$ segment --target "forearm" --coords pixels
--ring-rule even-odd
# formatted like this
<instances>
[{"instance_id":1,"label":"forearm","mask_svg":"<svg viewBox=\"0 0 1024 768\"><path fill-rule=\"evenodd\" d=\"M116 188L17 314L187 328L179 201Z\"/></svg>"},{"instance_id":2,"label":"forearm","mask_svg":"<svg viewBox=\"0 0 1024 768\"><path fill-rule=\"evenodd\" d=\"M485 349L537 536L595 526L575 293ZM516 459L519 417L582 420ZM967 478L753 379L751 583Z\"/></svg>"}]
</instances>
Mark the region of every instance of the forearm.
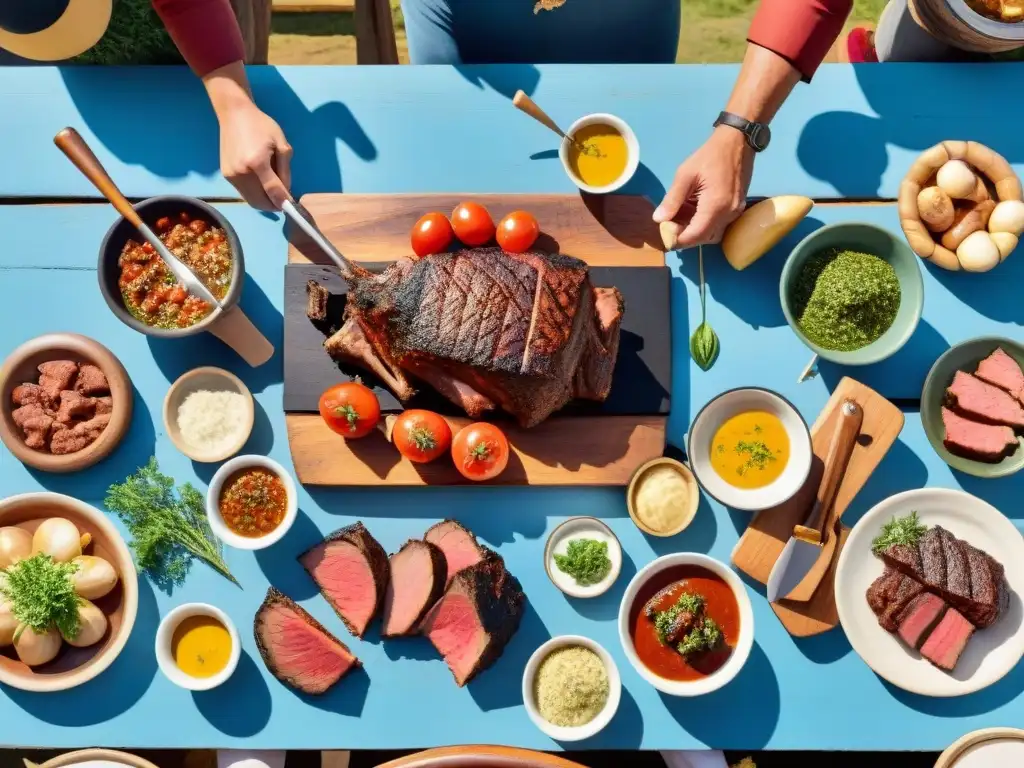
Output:
<instances>
[{"instance_id":1,"label":"forearm","mask_svg":"<svg viewBox=\"0 0 1024 768\"><path fill-rule=\"evenodd\" d=\"M192 69L202 78L235 62L240 64L245 57L244 44L238 24L229 0L152 0L153 6L180 52Z\"/></svg>"},{"instance_id":2,"label":"forearm","mask_svg":"<svg viewBox=\"0 0 1024 768\"><path fill-rule=\"evenodd\" d=\"M742 65L725 110L755 122L769 123L801 78L801 73L786 59L772 51L752 43L747 48Z\"/></svg>"},{"instance_id":3,"label":"forearm","mask_svg":"<svg viewBox=\"0 0 1024 768\"><path fill-rule=\"evenodd\" d=\"M212 106L219 120L228 112L237 106L252 103L252 97L244 66L241 61L236 61L214 70L202 78L204 86L208 94Z\"/></svg>"}]
</instances>

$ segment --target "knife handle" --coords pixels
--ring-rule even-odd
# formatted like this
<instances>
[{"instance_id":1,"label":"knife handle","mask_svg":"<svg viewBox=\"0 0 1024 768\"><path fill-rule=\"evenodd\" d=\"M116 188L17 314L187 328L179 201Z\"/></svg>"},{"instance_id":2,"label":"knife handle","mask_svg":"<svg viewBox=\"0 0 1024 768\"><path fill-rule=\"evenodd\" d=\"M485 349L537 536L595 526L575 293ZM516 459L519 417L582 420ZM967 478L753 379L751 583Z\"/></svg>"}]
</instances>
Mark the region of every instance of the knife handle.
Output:
<instances>
[{"instance_id":1,"label":"knife handle","mask_svg":"<svg viewBox=\"0 0 1024 768\"><path fill-rule=\"evenodd\" d=\"M823 541L827 522L863 423L863 409L853 400L845 400L841 405L839 415L824 463L824 471L814 508L805 525L795 525L793 535L797 538L806 542L820 545Z\"/></svg>"}]
</instances>

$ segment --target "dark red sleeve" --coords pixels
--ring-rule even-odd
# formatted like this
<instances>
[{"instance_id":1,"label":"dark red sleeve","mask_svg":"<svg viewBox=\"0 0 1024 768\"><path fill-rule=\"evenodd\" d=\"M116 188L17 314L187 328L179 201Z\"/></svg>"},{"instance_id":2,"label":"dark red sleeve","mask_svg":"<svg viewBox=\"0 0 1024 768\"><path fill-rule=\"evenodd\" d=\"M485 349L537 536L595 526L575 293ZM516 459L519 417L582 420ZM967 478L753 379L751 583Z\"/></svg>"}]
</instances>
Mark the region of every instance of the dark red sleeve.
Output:
<instances>
[{"instance_id":1,"label":"dark red sleeve","mask_svg":"<svg viewBox=\"0 0 1024 768\"><path fill-rule=\"evenodd\" d=\"M238 23L229 0L152 0L153 6L185 60L198 76L204 76L210 72L230 63L244 59L244 45Z\"/></svg>"},{"instance_id":2,"label":"dark red sleeve","mask_svg":"<svg viewBox=\"0 0 1024 768\"><path fill-rule=\"evenodd\" d=\"M802 73L804 80L809 81L839 35L852 8L852 0L761 0L748 34L748 41L773 51L788 60Z\"/></svg>"}]
</instances>

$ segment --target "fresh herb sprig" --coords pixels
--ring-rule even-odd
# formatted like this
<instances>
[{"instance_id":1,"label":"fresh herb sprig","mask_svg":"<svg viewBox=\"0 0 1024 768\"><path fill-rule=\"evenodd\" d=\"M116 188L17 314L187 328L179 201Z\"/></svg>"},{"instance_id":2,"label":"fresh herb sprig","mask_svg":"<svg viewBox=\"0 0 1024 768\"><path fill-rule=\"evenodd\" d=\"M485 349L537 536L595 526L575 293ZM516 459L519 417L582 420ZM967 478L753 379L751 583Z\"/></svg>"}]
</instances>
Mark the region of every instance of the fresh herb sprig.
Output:
<instances>
[{"instance_id":1,"label":"fresh herb sprig","mask_svg":"<svg viewBox=\"0 0 1024 768\"><path fill-rule=\"evenodd\" d=\"M919 521L917 511L913 511L904 517L894 517L884 525L880 533L872 542L871 548L875 554L879 554L891 547L896 545L915 546L929 528Z\"/></svg>"},{"instance_id":2,"label":"fresh herb sprig","mask_svg":"<svg viewBox=\"0 0 1024 768\"><path fill-rule=\"evenodd\" d=\"M656 612L655 619L655 628L661 642L665 645L672 624L681 613L699 614L704 610L705 602L703 596L695 593L684 592L679 595L677 602L665 610Z\"/></svg>"},{"instance_id":3,"label":"fresh herb sprig","mask_svg":"<svg viewBox=\"0 0 1024 768\"><path fill-rule=\"evenodd\" d=\"M558 569L573 577L580 586L587 586L599 583L607 574L611 567L611 562L608 556L608 546L607 542L590 539L573 539L569 541L566 554L554 554L554 560Z\"/></svg>"},{"instance_id":4,"label":"fresh herb sprig","mask_svg":"<svg viewBox=\"0 0 1024 768\"><path fill-rule=\"evenodd\" d=\"M690 343L690 349L691 357L702 370L707 371L714 365L720 350L720 344L718 336L706 320L706 287L703 262L702 246L698 246L699 278L699 292L701 305L702 321L691 336Z\"/></svg>"},{"instance_id":5,"label":"fresh herb sprig","mask_svg":"<svg viewBox=\"0 0 1024 768\"><path fill-rule=\"evenodd\" d=\"M10 602L11 611L20 624L26 625L39 633L44 633L55 627L64 637L75 638L78 634L80 626L79 607L82 599L75 592L72 576L78 569L78 565L71 562L61 563L54 561L50 555L41 553L17 562L7 568L0 579L0 595Z\"/></svg>"},{"instance_id":6,"label":"fresh herb sprig","mask_svg":"<svg viewBox=\"0 0 1024 768\"><path fill-rule=\"evenodd\" d=\"M121 483L112 485L108 490L105 502L107 508L118 515L133 537L131 544L138 566L149 573L157 583L167 587L183 582L192 556L203 560L231 581L238 584L224 560L220 543L214 536L206 518L204 497L190 483L179 485L175 496L175 480L160 473L157 461L153 456L148 464Z\"/></svg>"},{"instance_id":7,"label":"fresh herb sprig","mask_svg":"<svg viewBox=\"0 0 1024 768\"><path fill-rule=\"evenodd\" d=\"M711 617L704 617L683 639L677 646L678 652L685 656L704 652L715 649L723 640L723 635L719 626Z\"/></svg>"}]
</instances>

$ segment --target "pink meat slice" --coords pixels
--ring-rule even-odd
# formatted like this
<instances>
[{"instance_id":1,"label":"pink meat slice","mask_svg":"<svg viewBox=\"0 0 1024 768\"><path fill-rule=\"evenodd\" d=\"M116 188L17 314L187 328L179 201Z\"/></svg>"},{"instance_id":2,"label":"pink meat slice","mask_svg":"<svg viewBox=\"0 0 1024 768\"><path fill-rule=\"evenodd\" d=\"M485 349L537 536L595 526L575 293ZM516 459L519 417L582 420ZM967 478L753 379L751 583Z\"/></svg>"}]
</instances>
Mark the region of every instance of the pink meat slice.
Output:
<instances>
[{"instance_id":1,"label":"pink meat slice","mask_svg":"<svg viewBox=\"0 0 1024 768\"><path fill-rule=\"evenodd\" d=\"M403 636L415 633L423 617L442 595L446 582L447 568L444 555L439 548L428 542L411 540L390 558L390 578L385 598L383 617L383 637Z\"/></svg>"},{"instance_id":2,"label":"pink meat slice","mask_svg":"<svg viewBox=\"0 0 1024 768\"><path fill-rule=\"evenodd\" d=\"M944 443L947 449L958 455L989 462L998 462L1004 457L1013 453L1018 448L1018 440L1011 428L1007 426L988 424L967 419L948 408L942 407L941 412L945 434Z\"/></svg>"},{"instance_id":3,"label":"pink meat slice","mask_svg":"<svg viewBox=\"0 0 1024 768\"><path fill-rule=\"evenodd\" d=\"M459 571L479 563L484 557L487 550L479 544L473 533L454 520L445 520L431 527L425 534L425 540L440 548L445 556L447 564L447 573L446 582L450 582Z\"/></svg>"},{"instance_id":4,"label":"pink meat slice","mask_svg":"<svg viewBox=\"0 0 1024 768\"><path fill-rule=\"evenodd\" d=\"M961 614L953 608L949 608L939 623L920 649L923 656L936 666L947 671L953 670L975 629L973 625Z\"/></svg>"},{"instance_id":5,"label":"pink meat slice","mask_svg":"<svg viewBox=\"0 0 1024 768\"><path fill-rule=\"evenodd\" d=\"M942 599L932 594L925 594L917 597L907 606L902 615L898 630L899 637L911 648L919 648L921 644L940 620L946 605Z\"/></svg>"},{"instance_id":6,"label":"pink meat slice","mask_svg":"<svg viewBox=\"0 0 1024 768\"><path fill-rule=\"evenodd\" d=\"M354 635L361 636L376 612L377 594L373 571L366 557L356 546L346 541L334 541L325 543L302 555L301 561L331 605L348 626Z\"/></svg>"},{"instance_id":7,"label":"pink meat slice","mask_svg":"<svg viewBox=\"0 0 1024 768\"><path fill-rule=\"evenodd\" d=\"M460 591L451 590L446 594L428 616L424 629L428 637L450 668L459 686L464 685L473 674L480 658L485 656L491 638L482 625L480 618L470 597Z\"/></svg>"},{"instance_id":8,"label":"pink meat slice","mask_svg":"<svg viewBox=\"0 0 1024 768\"><path fill-rule=\"evenodd\" d=\"M997 348L993 353L979 363L975 376L1008 392L1019 401L1024 402L1024 372L1013 357L1012 357L1001 348Z\"/></svg>"},{"instance_id":9,"label":"pink meat slice","mask_svg":"<svg viewBox=\"0 0 1024 768\"><path fill-rule=\"evenodd\" d=\"M962 371L957 371L951 384L947 391L947 397L961 414L974 419L1007 426L1017 429L1024 429L1024 406L1006 392L971 375Z\"/></svg>"}]
</instances>

